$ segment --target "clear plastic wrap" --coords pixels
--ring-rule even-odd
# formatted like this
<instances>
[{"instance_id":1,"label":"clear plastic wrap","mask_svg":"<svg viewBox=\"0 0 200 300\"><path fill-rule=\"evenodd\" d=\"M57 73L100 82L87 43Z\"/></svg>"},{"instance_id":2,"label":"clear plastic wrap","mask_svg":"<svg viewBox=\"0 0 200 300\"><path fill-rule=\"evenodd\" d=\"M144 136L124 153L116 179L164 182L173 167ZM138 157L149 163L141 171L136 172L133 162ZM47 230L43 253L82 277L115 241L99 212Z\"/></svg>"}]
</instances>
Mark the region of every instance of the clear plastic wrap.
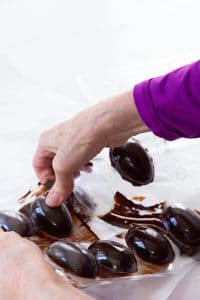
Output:
<instances>
[{"instance_id":1,"label":"clear plastic wrap","mask_svg":"<svg viewBox=\"0 0 200 300\"><path fill-rule=\"evenodd\" d=\"M108 155L108 151L104 150L98 157L94 159L94 165L92 174L83 174L77 181L77 186L83 189L90 199L97 204L96 211L96 215L100 215L109 211L113 204L114 192L119 191L129 198L139 195L145 196L144 204L154 204L166 200L169 204L182 203L193 209L199 209L199 179L200 172L196 165L200 164L200 160L198 155L200 148L200 143L199 139L187 141L181 140L171 143L163 143L163 140L155 137L151 134L143 134L137 137L147 149L148 148L154 160L155 166L155 178L154 182L148 185L140 187L136 187L129 183L121 179L120 175L111 167ZM172 298L173 293L177 293L177 288L185 286L181 283L193 269L196 270L195 276L200 276L198 272L199 263L192 258L185 255L180 255L179 251L175 246L176 260L164 270L156 272L153 274L141 275L138 273L126 277L106 279L99 279L92 281L82 283L87 291L93 295L103 294L104 288L109 294L102 299L120 299L125 292L124 299L130 299L125 287L133 291L134 295L138 293L138 299L143 299L142 294L147 295L146 285L153 289L154 285L159 287L159 291L156 291L157 297L154 290L152 299L159 299L159 295L165 290L166 300L168 293ZM112 226L95 217L88 223L90 227L100 239L112 239L116 240L116 234L124 231L120 228ZM144 283L145 288L140 290ZM193 280L197 281L196 277Z\"/></svg>"},{"instance_id":2,"label":"clear plastic wrap","mask_svg":"<svg viewBox=\"0 0 200 300\"><path fill-rule=\"evenodd\" d=\"M150 132L137 137L141 142L143 146L147 147L155 162L155 179L153 183L142 187L135 187L123 180L111 166L108 157L108 150L104 150L99 156L94 159L93 173L82 173L80 178L76 179L76 189L81 188L97 205L96 214L104 213L112 207L114 194L117 190L129 197L143 194L146 198L144 204L155 203L166 200L170 203L182 203L191 208L199 208L200 174L200 159L199 155L200 149L200 140L181 140L174 142L167 142L155 137ZM46 127L46 124L59 121L63 116L62 108L55 116L58 103L54 103L54 99L60 99L60 103L66 103L65 99L56 94L42 90L30 84L24 88L24 83L21 79L16 86L22 96L21 104L26 105L23 112L17 109L18 102L2 106L2 135L1 146L6 155L6 159L2 158L1 165L2 169L1 188L1 208L10 208L17 209L17 199L27 188L30 183L36 181L35 176L30 167L30 163L37 139L42 127ZM127 300L132 299L173 300L179 298L184 300L192 297L197 300L200 295L199 289L197 288L200 277L199 263L188 256L180 256L176 248L176 261L165 270L151 274L143 275L135 274L123 277L91 280L73 277L70 273L64 273L62 269L54 265L57 272L62 276L70 276L73 283L97 299L122 299ZM135 69L130 72L126 70L116 70L109 74L99 74L95 77L94 75L79 80L82 90L88 98L88 103L95 102L92 100L103 98L123 89L130 88L134 81L138 81L151 75L146 73L147 67L141 69L140 75L135 76ZM121 229L111 227L95 218L89 223L92 229L101 239L112 239ZM7 124L7 115L13 116L12 111L19 111L14 117L16 124L16 132L11 132L3 125ZM190 60L178 61L164 69L156 71L162 73ZM47 107L53 112L51 120L46 112L46 104L53 104ZM32 107L26 100L31 94L34 100ZM13 95L8 96L8 100L13 98L17 92L12 86ZM155 66L152 62L152 74L154 75ZM6 87L5 95L9 87ZM23 125L27 123L27 129ZM12 163L8 168L8 162Z\"/></svg>"},{"instance_id":3,"label":"clear plastic wrap","mask_svg":"<svg viewBox=\"0 0 200 300\"><path fill-rule=\"evenodd\" d=\"M78 209L90 218L87 222L87 227L85 231L79 227L84 228L83 224L75 218L74 229L74 234L68 238L83 245L88 246L97 239L117 241L122 244L126 245L124 235L128 229L110 225L99 217L109 212L112 208L114 203L114 196L117 190L124 194L127 198L131 199L143 196L142 204L146 206L153 205L165 201L169 204L181 203L190 208L195 209L199 209L198 192L199 185L198 180L200 170L198 169L194 172L196 163L198 163L198 155L200 148L199 140L182 140L171 143L163 143L163 140L155 137L150 133L138 135L137 139L141 142L143 146L149 149L150 154L153 158L155 167L155 178L152 183L144 186L137 187L122 179L118 172L111 165L108 149L103 150L98 156L93 159L92 173L81 172L81 176L76 179L74 193L78 202ZM60 267L47 257L46 252L47 247L53 240L49 239L45 240L36 237L32 239L43 249L46 260L51 264L55 271L69 281L75 286L86 291L92 295L96 295L97 291L101 292L106 289L108 293L115 292L114 286L123 286L124 291L124 284L131 289L139 289L142 283L148 284L152 283L152 286L159 281L165 283L163 287L164 289L173 278L173 282L167 290L175 289L174 282L180 288L181 282L193 267L198 275L198 262L192 257L185 255L180 255L179 249L172 243L173 248L175 252L175 260L168 265L162 266L158 266L146 263L140 260L138 262L138 271L129 275L121 276L113 276L102 278L98 277L94 279L90 279L76 276ZM90 236L90 232L95 234L95 238Z\"/></svg>"},{"instance_id":4,"label":"clear plastic wrap","mask_svg":"<svg viewBox=\"0 0 200 300\"><path fill-rule=\"evenodd\" d=\"M156 137L150 133L145 133L137 137L143 145L148 148L154 160L155 166L155 179L153 183L140 187L134 187L129 183L121 179L120 175L111 167L108 157L108 151L104 150L95 160L93 179L90 174L84 174L78 179L77 184L87 192L89 196L97 202L99 212L105 212L112 204L114 193L118 191L122 192L125 196L130 197L137 195L144 195L146 198L144 204L155 203L165 200L169 203L183 203L186 207L200 209L199 198L200 185L199 181L200 171L199 167L200 163L199 153L200 149L200 139L187 140L183 139L173 142L168 142ZM146 298L154 300L160 299L169 300L173 300L179 298L185 300L190 298L199 299L200 293L197 287L200 277L200 273L199 262L194 260L190 257L180 255L176 247L176 260L164 271L153 274L132 276L91 282L84 290L97 299L126 299L124 300L134 299L141 300ZM102 99L127 89L134 86L134 84L147 78L154 77L196 60L198 57L197 53L159 61L150 62L144 62L144 65L138 64L130 65L126 68L113 70L109 72L100 74L88 74L88 76L79 76L78 81L80 87L83 93L88 99L88 103L92 103L97 99ZM97 231L101 238L108 238L112 236L109 230L104 228Z\"/></svg>"},{"instance_id":5,"label":"clear plastic wrap","mask_svg":"<svg viewBox=\"0 0 200 300\"><path fill-rule=\"evenodd\" d=\"M154 181L150 184L143 186L137 187L122 179L119 174L111 165L107 149L101 152L93 161L92 173L88 173L82 172L80 177L76 181L74 192L79 203L78 208L84 207L80 210L81 212L87 210L86 215L90 215L91 219L87 223L87 227L95 234L98 239L118 241L122 244L126 245L123 235L127 230L120 227L110 225L98 217L110 211L113 206L114 200L114 195L118 190L130 199L134 197L141 196L145 198L142 203L146 205L152 205L165 200L169 204L181 203L190 208L195 209L199 209L198 193L199 187L198 179L200 170L194 168L199 161L198 155L200 148L199 139L187 141L183 140L171 143L163 143L163 139L155 138L150 132L137 137L148 150L153 158L156 172ZM144 284L152 287L160 282L163 283L163 288L172 295L176 292L176 288L180 289L182 280L186 278L193 267L198 277L198 268L199 262L195 261L194 258L186 255L180 255L179 249L172 243L175 254L175 260L167 266L162 267L150 265L140 261L139 260L137 272L127 276L104 278L89 279L76 276L53 263L45 254L45 258L52 265L56 272L68 280L77 287L83 289L95 297L104 290L108 291L110 297L114 297L116 291L115 287L122 287L125 292L124 286L141 294L146 292L139 288ZM75 223L75 237L78 233L78 242L86 246L90 245L91 241L81 237L78 227L79 224ZM50 241L48 241L41 246L45 251ZM120 291L115 298L120 299ZM76 239L72 235L72 241L76 241ZM102 299L110 299L107 295ZM125 297L130 297L128 292ZM123 238L118 238L120 234ZM157 291L158 296L161 291Z\"/></svg>"}]
</instances>

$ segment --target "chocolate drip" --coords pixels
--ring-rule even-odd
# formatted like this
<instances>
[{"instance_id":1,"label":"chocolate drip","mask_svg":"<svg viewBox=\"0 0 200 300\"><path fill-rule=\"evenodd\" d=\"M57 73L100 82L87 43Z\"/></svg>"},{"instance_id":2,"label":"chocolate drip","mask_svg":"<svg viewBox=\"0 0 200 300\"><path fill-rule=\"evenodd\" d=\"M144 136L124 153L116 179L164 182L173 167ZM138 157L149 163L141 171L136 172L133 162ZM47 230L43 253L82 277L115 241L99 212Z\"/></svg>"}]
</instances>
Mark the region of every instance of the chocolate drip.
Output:
<instances>
[{"instance_id":1,"label":"chocolate drip","mask_svg":"<svg viewBox=\"0 0 200 300\"><path fill-rule=\"evenodd\" d=\"M195 212L184 207L177 207L167 206L167 202L162 202L158 204L150 206L145 206L136 204L118 192L115 195L115 203L113 209L108 213L100 218L109 224L123 228L127 228L133 227L137 225L147 225L150 227L158 229L163 234L168 236L177 246L180 250L181 253L185 253L189 255L193 255L200 252L200 224L199 211ZM141 210L149 211L151 213L147 214L140 215Z\"/></svg>"},{"instance_id":2,"label":"chocolate drip","mask_svg":"<svg viewBox=\"0 0 200 300\"><path fill-rule=\"evenodd\" d=\"M139 210L154 211L158 209L162 209L166 207L166 201L162 202L149 206L145 206L141 204L136 203L132 200L127 199L126 197L119 192L117 191L114 198L115 200L115 207L119 207L123 210L125 208L134 209L132 208Z\"/></svg>"},{"instance_id":3,"label":"chocolate drip","mask_svg":"<svg viewBox=\"0 0 200 300\"><path fill-rule=\"evenodd\" d=\"M129 229L128 228L137 224L142 224L151 225L155 226L159 228L165 229L165 227L163 223L159 220L158 219L156 220L151 219L149 220L145 220L137 219L137 216L136 219L129 219L121 217L117 215L111 214L113 213L109 213L101 217L101 219L110 224L114 226L120 227Z\"/></svg>"}]
</instances>

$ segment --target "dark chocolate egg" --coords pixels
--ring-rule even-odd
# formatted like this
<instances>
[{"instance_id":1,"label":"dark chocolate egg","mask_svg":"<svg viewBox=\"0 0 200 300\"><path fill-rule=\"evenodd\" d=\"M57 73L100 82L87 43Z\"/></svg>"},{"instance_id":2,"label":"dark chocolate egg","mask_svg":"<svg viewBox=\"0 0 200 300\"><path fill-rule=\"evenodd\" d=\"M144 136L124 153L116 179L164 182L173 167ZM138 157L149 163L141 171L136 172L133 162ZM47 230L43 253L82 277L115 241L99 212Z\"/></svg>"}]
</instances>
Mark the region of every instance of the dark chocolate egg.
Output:
<instances>
[{"instance_id":1,"label":"dark chocolate egg","mask_svg":"<svg viewBox=\"0 0 200 300\"><path fill-rule=\"evenodd\" d=\"M132 273L137 271L137 263L134 255L132 251L126 247L121 244L117 242L111 241L101 240L92 244L88 249L92 252L96 259L100 271L104 270L113 273Z\"/></svg>"},{"instance_id":2,"label":"dark chocolate egg","mask_svg":"<svg viewBox=\"0 0 200 300\"><path fill-rule=\"evenodd\" d=\"M163 218L166 229L178 240L185 244L191 245L200 246L200 215L190 209L186 208L185 207L181 205L182 206L170 206L166 208L163 212Z\"/></svg>"},{"instance_id":3,"label":"dark chocolate egg","mask_svg":"<svg viewBox=\"0 0 200 300\"><path fill-rule=\"evenodd\" d=\"M129 247L134 250L137 255L143 260L157 265L166 264L172 262L175 256L175 254L167 238L156 230L152 228L145 226L139 226L130 228L126 235L125 239L128 246Z\"/></svg>"},{"instance_id":4,"label":"dark chocolate egg","mask_svg":"<svg viewBox=\"0 0 200 300\"><path fill-rule=\"evenodd\" d=\"M52 236L59 238L64 238L68 236L71 232L73 227L72 219L68 209L63 203L61 206L54 208L48 207L46 203L45 202L45 197L41 196L40 196L33 201L30 206L29 209L30 218L31 218L34 224L37 231L46 233Z\"/></svg>"},{"instance_id":5,"label":"dark chocolate egg","mask_svg":"<svg viewBox=\"0 0 200 300\"><path fill-rule=\"evenodd\" d=\"M61 242L56 242L50 245L47 251L47 255L57 264L67 270L74 273L74 274L85 277L91 277L93 278L97 276L98 270L95 258L92 254L93 253L89 252L87 248L81 245L78 245L74 243L66 241L59 241Z\"/></svg>"},{"instance_id":6,"label":"dark chocolate egg","mask_svg":"<svg viewBox=\"0 0 200 300\"><path fill-rule=\"evenodd\" d=\"M122 178L132 183L133 185L138 186L144 185L152 182L154 178L154 167L152 159L147 152L142 146L139 142L133 141L129 141L125 143L120 147L110 149L110 155L111 165L118 171Z\"/></svg>"},{"instance_id":7,"label":"dark chocolate egg","mask_svg":"<svg viewBox=\"0 0 200 300\"><path fill-rule=\"evenodd\" d=\"M0 211L0 227L5 231L13 231L17 233L23 237L28 237L32 235L33 235L33 229L31 221L23 214L18 212L15 212L10 210Z\"/></svg>"}]
</instances>

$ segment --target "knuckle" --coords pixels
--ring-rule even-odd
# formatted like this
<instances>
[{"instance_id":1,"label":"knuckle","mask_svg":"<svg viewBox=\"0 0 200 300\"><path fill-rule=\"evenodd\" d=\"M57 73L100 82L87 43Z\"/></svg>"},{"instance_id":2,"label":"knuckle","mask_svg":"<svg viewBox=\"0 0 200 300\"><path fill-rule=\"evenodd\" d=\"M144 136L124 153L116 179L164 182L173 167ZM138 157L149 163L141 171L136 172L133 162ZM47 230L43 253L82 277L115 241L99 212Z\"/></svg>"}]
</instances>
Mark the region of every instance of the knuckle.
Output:
<instances>
[{"instance_id":1,"label":"knuckle","mask_svg":"<svg viewBox=\"0 0 200 300\"><path fill-rule=\"evenodd\" d=\"M64 171L64 167L61 160L57 159L53 162L53 168L55 173L58 174L59 173L60 174L64 174L65 172Z\"/></svg>"},{"instance_id":2,"label":"knuckle","mask_svg":"<svg viewBox=\"0 0 200 300\"><path fill-rule=\"evenodd\" d=\"M58 153L57 154L53 160L53 161L52 165L55 173L64 174L66 173L66 160L65 158L66 156L64 151L61 151Z\"/></svg>"}]
</instances>

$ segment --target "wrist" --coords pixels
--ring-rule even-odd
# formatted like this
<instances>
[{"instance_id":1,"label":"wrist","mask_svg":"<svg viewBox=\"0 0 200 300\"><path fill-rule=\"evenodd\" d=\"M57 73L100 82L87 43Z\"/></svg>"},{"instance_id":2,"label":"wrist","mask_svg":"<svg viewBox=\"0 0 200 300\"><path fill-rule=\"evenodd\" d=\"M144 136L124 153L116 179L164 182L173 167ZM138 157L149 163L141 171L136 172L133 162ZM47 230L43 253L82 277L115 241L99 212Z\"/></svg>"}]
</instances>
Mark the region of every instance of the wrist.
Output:
<instances>
[{"instance_id":1,"label":"wrist","mask_svg":"<svg viewBox=\"0 0 200 300\"><path fill-rule=\"evenodd\" d=\"M112 147L120 145L130 137L139 133L149 131L148 127L145 125L138 112L134 101L132 91L130 91L113 97L99 104L104 106L103 110L102 115L103 116L101 121L102 125L100 128L102 131L102 136L106 147ZM100 135L98 133L98 138Z\"/></svg>"}]
</instances>

